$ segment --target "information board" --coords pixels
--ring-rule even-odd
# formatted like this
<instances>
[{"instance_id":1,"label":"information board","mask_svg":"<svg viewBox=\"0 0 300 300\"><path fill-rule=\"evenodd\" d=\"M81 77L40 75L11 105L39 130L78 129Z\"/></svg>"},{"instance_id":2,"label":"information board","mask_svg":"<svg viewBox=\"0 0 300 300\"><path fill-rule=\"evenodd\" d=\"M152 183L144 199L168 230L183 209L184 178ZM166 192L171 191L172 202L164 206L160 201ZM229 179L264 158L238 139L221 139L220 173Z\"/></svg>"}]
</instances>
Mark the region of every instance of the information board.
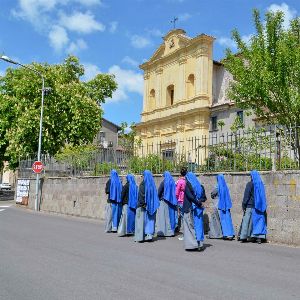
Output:
<instances>
[{"instance_id":1,"label":"information board","mask_svg":"<svg viewBox=\"0 0 300 300\"><path fill-rule=\"evenodd\" d=\"M19 179L17 180L16 195L16 203L17 203L21 204L22 202L23 197L29 197L29 194L30 180L26 179Z\"/></svg>"}]
</instances>

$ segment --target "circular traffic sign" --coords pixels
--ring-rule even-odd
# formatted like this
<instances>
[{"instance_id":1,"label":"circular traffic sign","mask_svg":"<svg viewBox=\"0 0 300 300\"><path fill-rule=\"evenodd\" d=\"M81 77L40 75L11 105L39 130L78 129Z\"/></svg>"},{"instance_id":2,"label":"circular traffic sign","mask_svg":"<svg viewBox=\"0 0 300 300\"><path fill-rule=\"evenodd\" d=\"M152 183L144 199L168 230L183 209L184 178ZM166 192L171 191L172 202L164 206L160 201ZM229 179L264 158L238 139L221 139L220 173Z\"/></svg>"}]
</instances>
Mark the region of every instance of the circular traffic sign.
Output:
<instances>
[{"instance_id":1,"label":"circular traffic sign","mask_svg":"<svg viewBox=\"0 0 300 300\"><path fill-rule=\"evenodd\" d=\"M32 166L32 169L34 173L41 173L44 167L41 161L35 161Z\"/></svg>"}]
</instances>

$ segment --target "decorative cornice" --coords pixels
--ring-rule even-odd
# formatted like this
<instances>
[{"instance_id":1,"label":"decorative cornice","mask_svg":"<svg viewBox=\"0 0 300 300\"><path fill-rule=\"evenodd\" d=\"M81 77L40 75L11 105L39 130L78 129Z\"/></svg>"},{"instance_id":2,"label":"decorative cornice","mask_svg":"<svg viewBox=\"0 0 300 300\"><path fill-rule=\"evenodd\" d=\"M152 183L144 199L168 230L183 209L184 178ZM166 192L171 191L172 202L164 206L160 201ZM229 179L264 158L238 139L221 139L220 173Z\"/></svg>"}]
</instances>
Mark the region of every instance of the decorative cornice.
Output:
<instances>
[{"instance_id":1,"label":"decorative cornice","mask_svg":"<svg viewBox=\"0 0 300 300\"><path fill-rule=\"evenodd\" d=\"M177 124L176 129L176 130L181 132L184 131L184 124Z\"/></svg>"},{"instance_id":2,"label":"decorative cornice","mask_svg":"<svg viewBox=\"0 0 300 300\"><path fill-rule=\"evenodd\" d=\"M193 56L197 58L201 56L208 56L209 52L209 50L207 46L203 46L199 48L193 53Z\"/></svg>"},{"instance_id":3,"label":"decorative cornice","mask_svg":"<svg viewBox=\"0 0 300 300\"><path fill-rule=\"evenodd\" d=\"M200 95L202 96L197 96L184 101L180 101L175 103L174 105L170 106L166 106L158 108L155 109L150 111L144 112L141 113L142 116L147 115L149 115L158 112L163 112L163 111L175 108L179 106L186 105L190 103L193 103L199 100L199 101L203 100L205 101L209 101L210 97L206 95ZM207 106L202 106L205 107Z\"/></svg>"},{"instance_id":4,"label":"decorative cornice","mask_svg":"<svg viewBox=\"0 0 300 300\"><path fill-rule=\"evenodd\" d=\"M212 111L223 111L225 109L232 109L230 108L235 107L235 103L233 102L224 102L226 103L214 104L210 107L211 112Z\"/></svg>"},{"instance_id":5,"label":"decorative cornice","mask_svg":"<svg viewBox=\"0 0 300 300\"><path fill-rule=\"evenodd\" d=\"M204 107L192 109L191 110L178 113L163 117L141 122L137 125L136 124L136 128L140 129L143 128L150 126L152 127L152 126L156 125L161 126L160 124L165 122L167 121L178 120L178 118L183 118L195 116L199 114L200 113L207 114L208 117L210 113L209 106L204 106Z\"/></svg>"},{"instance_id":6,"label":"decorative cornice","mask_svg":"<svg viewBox=\"0 0 300 300\"><path fill-rule=\"evenodd\" d=\"M153 134L156 136L160 136L160 132L161 133L160 129L154 129Z\"/></svg>"},{"instance_id":7,"label":"decorative cornice","mask_svg":"<svg viewBox=\"0 0 300 300\"><path fill-rule=\"evenodd\" d=\"M144 73L144 80L148 80L150 78L150 74L148 73Z\"/></svg>"},{"instance_id":8,"label":"decorative cornice","mask_svg":"<svg viewBox=\"0 0 300 300\"><path fill-rule=\"evenodd\" d=\"M155 74L159 75L163 73L163 69L164 68L160 67L155 70Z\"/></svg>"},{"instance_id":9,"label":"decorative cornice","mask_svg":"<svg viewBox=\"0 0 300 300\"><path fill-rule=\"evenodd\" d=\"M178 60L179 65L181 65L187 63L187 58L185 57L180 57Z\"/></svg>"}]
</instances>

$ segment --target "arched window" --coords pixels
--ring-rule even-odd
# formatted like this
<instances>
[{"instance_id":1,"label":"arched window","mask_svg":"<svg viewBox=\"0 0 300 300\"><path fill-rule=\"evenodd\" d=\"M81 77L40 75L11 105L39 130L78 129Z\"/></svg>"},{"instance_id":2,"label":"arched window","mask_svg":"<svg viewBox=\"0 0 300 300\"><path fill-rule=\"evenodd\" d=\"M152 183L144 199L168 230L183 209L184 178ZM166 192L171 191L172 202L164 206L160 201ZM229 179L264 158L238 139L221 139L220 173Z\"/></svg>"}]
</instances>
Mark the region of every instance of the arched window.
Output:
<instances>
[{"instance_id":1,"label":"arched window","mask_svg":"<svg viewBox=\"0 0 300 300\"><path fill-rule=\"evenodd\" d=\"M194 74L190 74L188 77L187 82L187 97L188 99L194 96L195 94L195 85L194 87L195 78Z\"/></svg>"},{"instance_id":2,"label":"arched window","mask_svg":"<svg viewBox=\"0 0 300 300\"><path fill-rule=\"evenodd\" d=\"M149 109L151 110L155 109L155 90L153 89L151 89L149 97Z\"/></svg>"},{"instance_id":3,"label":"arched window","mask_svg":"<svg viewBox=\"0 0 300 300\"><path fill-rule=\"evenodd\" d=\"M174 103L174 85L169 85L167 88L167 106L173 105Z\"/></svg>"}]
</instances>

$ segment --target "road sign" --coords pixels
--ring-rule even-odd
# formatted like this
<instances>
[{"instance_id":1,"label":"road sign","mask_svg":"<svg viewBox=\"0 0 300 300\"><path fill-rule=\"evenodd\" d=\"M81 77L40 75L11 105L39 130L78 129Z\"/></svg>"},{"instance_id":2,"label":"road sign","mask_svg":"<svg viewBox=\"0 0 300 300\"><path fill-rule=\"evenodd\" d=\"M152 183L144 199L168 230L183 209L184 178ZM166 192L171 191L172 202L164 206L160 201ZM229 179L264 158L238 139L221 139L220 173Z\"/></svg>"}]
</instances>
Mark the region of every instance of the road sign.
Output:
<instances>
[{"instance_id":1,"label":"road sign","mask_svg":"<svg viewBox=\"0 0 300 300\"><path fill-rule=\"evenodd\" d=\"M34 173L41 173L44 167L41 161L35 161L32 166L32 169Z\"/></svg>"}]
</instances>

